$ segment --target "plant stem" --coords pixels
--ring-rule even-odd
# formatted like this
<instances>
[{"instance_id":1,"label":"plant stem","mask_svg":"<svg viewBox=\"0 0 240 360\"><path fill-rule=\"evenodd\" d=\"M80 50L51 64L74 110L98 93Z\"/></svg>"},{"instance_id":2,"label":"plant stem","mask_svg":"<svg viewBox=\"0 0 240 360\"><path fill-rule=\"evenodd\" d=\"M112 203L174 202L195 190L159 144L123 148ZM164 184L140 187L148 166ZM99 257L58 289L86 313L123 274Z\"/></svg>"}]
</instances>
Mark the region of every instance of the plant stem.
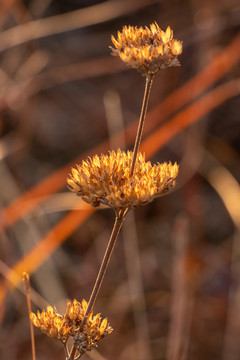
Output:
<instances>
[{"instance_id":1,"label":"plant stem","mask_svg":"<svg viewBox=\"0 0 240 360\"><path fill-rule=\"evenodd\" d=\"M130 209L131 208L127 208L119 211L116 216L114 226L107 246L101 265L96 279L95 284L90 297L87 308L86 310L80 326L79 331L80 332L83 328L85 324L86 320L94 305L100 289L110 260L116 241L118 237L119 232L122 226L127 213ZM69 356L68 360L73 360L76 352L76 349L74 345Z\"/></svg>"},{"instance_id":2,"label":"plant stem","mask_svg":"<svg viewBox=\"0 0 240 360\"><path fill-rule=\"evenodd\" d=\"M131 176L133 175L136 161L137 157L137 153L138 153L142 136L145 119L149 100L149 97L154 77L154 74L147 74L146 79L145 90L143 100L140 117L138 127L137 133L135 141L133 153L133 157L130 175Z\"/></svg>"},{"instance_id":3,"label":"plant stem","mask_svg":"<svg viewBox=\"0 0 240 360\"><path fill-rule=\"evenodd\" d=\"M25 271L23 274L23 279L26 293L26 297L27 303L28 311L30 326L31 341L32 353L32 360L36 360L35 340L34 335L33 322L30 320L31 308L30 291L30 283L29 276Z\"/></svg>"}]
</instances>

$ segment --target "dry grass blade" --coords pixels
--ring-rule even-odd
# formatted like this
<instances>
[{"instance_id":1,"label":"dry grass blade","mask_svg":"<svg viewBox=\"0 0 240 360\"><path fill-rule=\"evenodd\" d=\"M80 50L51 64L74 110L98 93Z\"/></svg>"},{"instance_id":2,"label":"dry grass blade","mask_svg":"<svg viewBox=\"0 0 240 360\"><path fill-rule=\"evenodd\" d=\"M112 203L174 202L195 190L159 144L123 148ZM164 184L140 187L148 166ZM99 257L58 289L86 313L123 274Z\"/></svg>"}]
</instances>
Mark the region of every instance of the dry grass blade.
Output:
<instances>
[{"instance_id":1,"label":"dry grass blade","mask_svg":"<svg viewBox=\"0 0 240 360\"><path fill-rule=\"evenodd\" d=\"M230 44L224 48L222 52L209 64L202 70L188 81L182 86L171 94L165 99L148 114L149 121L146 123L145 132L153 129L159 121L159 113L160 119L164 119L198 96L218 80L226 73L239 61L240 55L238 50L240 45L240 34L237 34ZM117 71L126 70L125 64L111 57L105 57L74 64L73 64L47 71L35 76L33 82L29 79L24 79L24 84L28 84L25 90L29 97L35 95L39 92L57 85L77 80L99 76ZM5 90L0 103L0 106L4 107L9 95L17 89L20 85L12 84L9 88Z\"/></svg>"},{"instance_id":2,"label":"dry grass blade","mask_svg":"<svg viewBox=\"0 0 240 360\"><path fill-rule=\"evenodd\" d=\"M77 159L75 159L72 163L65 166L57 171L52 175L48 177L44 180L25 193L6 208L2 213L0 219L0 229L2 229L6 226L9 226L13 223L20 217L32 210L36 205L41 203L45 201L48 196L62 188L64 185L67 186L66 179L69 173L69 168L79 162L87 156L87 154L83 154L82 156ZM90 156L95 154L95 153L107 151L108 147L108 140L106 142L94 148L88 155Z\"/></svg>"},{"instance_id":3,"label":"dry grass blade","mask_svg":"<svg viewBox=\"0 0 240 360\"><path fill-rule=\"evenodd\" d=\"M22 282L22 274L18 274L8 267L5 263L0 260L0 274L5 278L6 286L9 290L9 284L6 284L10 281L12 281L12 289L17 289L21 292L24 293L21 282ZM41 296L33 289L31 287L31 301L36 305L41 308L41 307L45 308L48 304L46 300ZM1 292L0 295L0 299L2 295L2 293ZM25 269L26 271L26 266ZM2 286L1 289L2 291Z\"/></svg>"},{"instance_id":4,"label":"dry grass blade","mask_svg":"<svg viewBox=\"0 0 240 360\"><path fill-rule=\"evenodd\" d=\"M61 243L94 211L94 208L88 207L84 210L79 211L75 210L72 211L66 216L43 238L41 242L37 245L22 259L14 266L12 270L5 275L10 287L16 287L21 279L21 275L25 270L27 265L28 270L29 274L36 270L45 259L50 256ZM3 285L0 288L0 300L4 295Z\"/></svg>"},{"instance_id":5,"label":"dry grass blade","mask_svg":"<svg viewBox=\"0 0 240 360\"><path fill-rule=\"evenodd\" d=\"M201 173L209 182L218 193L222 200L232 219L237 230L232 239L232 256L231 271L232 285L229 291L229 301L223 351L223 359L227 360L230 358L234 360L238 359L240 349L238 336L240 329L240 305L240 287L239 274L240 270L239 263L240 252L239 247L240 221L240 189L239 184L232 174L211 155L206 152L206 163L200 170Z\"/></svg>"},{"instance_id":6,"label":"dry grass blade","mask_svg":"<svg viewBox=\"0 0 240 360\"><path fill-rule=\"evenodd\" d=\"M240 191L239 184L235 178L231 174L228 170L219 164L219 165L210 170L207 176L209 183L214 187L221 197L236 227L240 230Z\"/></svg>"},{"instance_id":7,"label":"dry grass blade","mask_svg":"<svg viewBox=\"0 0 240 360\"><path fill-rule=\"evenodd\" d=\"M14 46L19 45L25 42L60 33L77 29L106 21L137 10L157 1L149 1L143 0L136 2L135 1L131 2L124 0L114 0L110 2L106 2L83 9L78 10L59 15L54 16L44 19L36 20L28 22L5 31L0 34L0 51L3 51Z\"/></svg>"},{"instance_id":8,"label":"dry grass blade","mask_svg":"<svg viewBox=\"0 0 240 360\"><path fill-rule=\"evenodd\" d=\"M182 86L172 93L157 106L148 115L149 121L146 122L145 133L153 128L159 122L159 118L166 120L167 117L185 105L189 102L194 100L198 96L199 96L223 76L239 62L240 56L239 47L240 49L240 32L233 39L230 44L223 49L213 60L198 73Z\"/></svg>"},{"instance_id":9,"label":"dry grass blade","mask_svg":"<svg viewBox=\"0 0 240 360\"><path fill-rule=\"evenodd\" d=\"M233 80L219 86L205 95L193 104L189 106L183 110L161 127L157 130L143 142L141 147L141 151L146 153L147 157L151 157L159 148L163 146L179 132L184 129L221 104L231 98L239 95L240 91L240 80Z\"/></svg>"},{"instance_id":10,"label":"dry grass blade","mask_svg":"<svg viewBox=\"0 0 240 360\"><path fill-rule=\"evenodd\" d=\"M189 342L189 333L193 311L193 293L192 284L189 280L191 270L186 266L189 248L189 220L185 215L181 214L176 220L174 225L172 242L174 247L173 261L172 288L171 322L168 340L168 360L182 360L186 359L188 340Z\"/></svg>"}]
</instances>

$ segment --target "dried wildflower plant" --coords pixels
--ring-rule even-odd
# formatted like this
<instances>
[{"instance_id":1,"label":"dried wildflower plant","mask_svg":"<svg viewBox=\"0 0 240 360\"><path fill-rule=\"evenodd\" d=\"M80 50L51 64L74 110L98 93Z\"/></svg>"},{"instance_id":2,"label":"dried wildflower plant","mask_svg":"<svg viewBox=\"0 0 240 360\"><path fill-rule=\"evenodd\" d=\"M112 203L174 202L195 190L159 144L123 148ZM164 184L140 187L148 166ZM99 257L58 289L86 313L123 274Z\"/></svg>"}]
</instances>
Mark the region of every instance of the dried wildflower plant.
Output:
<instances>
[{"instance_id":1,"label":"dried wildflower plant","mask_svg":"<svg viewBox=\"0 0 240 360\"><path fill-rule=\"evenodd\" d=\"M152 83L155 75L159 70L173 66L180 66L177 57L182 51L182 43L174 39L172 31L169 26L165 32L155 23L148 28L125 26L116 39L112 35L112 41L116 49L111 48L113 55L119 56L125 63L146 75L146 82L144 95L137 133L133 152L114 151L110 151L108 155L95 155L73 168L67 180L69 189L81 197L86 202L95 207L102 205L115 209L116 218L113 228L87 308L82 323L83 324L91 312L99 292L111 255L124 220L130 209L139 205L144 205L150 202L155 198L167 193L175 186L178 173L178 164L167 163L152 165L150 161L146 161L144 156L139 151ZM76 341L74 349L78 349Z\"/></svg>"},{"instance_id":2,"label":"dried wildflower plant","mask_svg":"<svg viewBox=\"0 0 240 360\"><path fill-rule=\"evenodd\" d=\"M82 161L82 164L72 169L72 173L67 180L70 190L81 196L84 201L96 207L101 204L116 209L131 208L140 205L144 205L150 202L155 198L167 193L171 189L175 186L175 182L178 172L178 165L176 164L167 163L152 165L150 161L145 161L145 156L140 153L137 156L134 173L131 176L131 168L133 157L133 153L129 151L126 153L118 149L118 152L112 151L107 155L95 155L92 159L90 158L86 161Z\"/></svg>"},{"instance_id":3,"label":"dried wildflower plant","mask_svg":"<svg viewBox=\"0 0 240 360\"><path fill-rule=\"evenodd\" d=\"M173 66L179 66L179 62L177 58L182 52L182 44L180 41L173 39L173 32L169 26L165 32L161 30L157 23L152 23L148 29L148 27L142 28L144 27L123 26L122 32L118 32L117 40L113 35L111 39L115 48L111 47L113 56L118 56L131 67L136 69L145 74L156 74L161 69Z\"/></svg>"},{"instance_id":4,"label":"dried wildflower plant","mask_svg":"<svg viewBox=\"0 0 240 360\"><path fill-rule=\"evenodd\" d=\"M155 22L148 28L125 26L116 39L112 35L112 41L116 49L111 48L112 54L118 56L131 67L135 68L147 76L141 112L133 152L129 151L125 152L120 150L110 151L108 155L95 155L73 168L67 180L69 189L78 195L86 202L95 207L103 205L114 209L116 215L115 221L101 265L88 304L84 299L80 304L76 299L72 303L68 300L65 315L59 315L55 307L48 306L46 311L31 313L30 317L34 325L39 328L48 336L59 340L63 343L66 354L66 360L75 360L80 357L86 352L96 348L99 341L113 331L107 319L101 320L100 314L93 316L93 308L100 289L119 233L128 212L134 207L147 204L157 197L167 193L175 186L179 168L177 164L166 163L152 165L150 161L146 161L144 155L139 151L152 83L155 75L159 70L173 66L180 66L177 57L182 53L182 42L173 39L173 31L169 27L163 32ZM73 346L70 352L67 347L68 338L73 338Z\"/></svg>"},{"instance_id":5,"label":"dried wildflower plant","mask_svg":"<svg viewBox=\"0 0 240 360\"><path fill-rule=\"evenodd\" d=\"M48 306L46 311L38 312L35 314L31 312L30 316L32 323L48 336L61 341L65 346L70 337L73 337L73 342L80 355L83 355L86 351L90 351L97 347L99 341L112 332L112 328L108 322L107 318L102 320L100 313L94 316L92 310L89 314L86 319L84 326L80 329L88 304L84 299L81 303L74 299L72 303L68 300L65 314L63 315L58 314L55 307ZM66 355L69 355L68 350Z\"/></svg>"}]
</instances>

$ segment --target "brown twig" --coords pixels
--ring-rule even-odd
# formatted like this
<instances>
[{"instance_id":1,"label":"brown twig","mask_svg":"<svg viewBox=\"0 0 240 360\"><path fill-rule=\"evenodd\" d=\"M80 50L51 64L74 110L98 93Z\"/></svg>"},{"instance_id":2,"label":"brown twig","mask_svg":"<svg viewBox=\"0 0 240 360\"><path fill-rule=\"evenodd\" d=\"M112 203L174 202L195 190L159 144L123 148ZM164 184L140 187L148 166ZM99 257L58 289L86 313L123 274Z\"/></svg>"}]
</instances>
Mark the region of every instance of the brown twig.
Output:
<instances>
[{"instance_id":1,"label":"brown twig","mask_svg":"<svg viewBox=\"0 0 240 360\"><path fill-rule=\"evenodd\" d=\"M133 159L132 163L130 176L134 175L133 174L136 161L137 155L139 149L142 136L143 129L146 116L147 109L149 100L149 97L153 81L154 75L149 73L146 77L145 91L143 100L141 112L139 121L137 133L134 146L133 155Z\"/></svg>"},{"instance_id":2,"label":"brown twig","mask_svg":"<svg viewBox=\"0 0 240 360\"><path fill-rule=\"evenodd\" d=\"M140 9L153 2L155 0L143 0L136 2L132 2L125 0L114 0L110 2L106 2L85 8L46 18L31 21L11 28L5 31L0 34L0 52L8 49L12 47L26 42L44 37L69 31L91 25L100 23Z\"/></svg>"},{"instance_id":3,"label":"brown twig","mask_svg":"<svg viewBox=\"0 0 240 360\"><path fill-rule=\"evenodd\" d=\"M173 240L175 251L173 260L172 293L171 318L170 329L168 339L168 345L167 360L184 360L186 357L187 348L189 337L189 333L192 316L193 304L193 298L189 284L186 263L189 241L189 220L186 215L182 214L178 216L175 222L173 232Z\"/></svg>"},{"instance_id":4,"label":"brown twig","mask_svg":"<svg viewBox=\"0 0 240 360\"><path fill-rule=\"evenodd\" d=\"M23 280L26 293L26 297L28 310L30 326L31 339L32 355L32 360L36 360L35 344L34 333L33 324L31 320L30 319L31 308L30 291L30 285L29 276L25 271L23 274Z\"/></svg>"},{"instance_id":5,"label":"brown twig","mask_svg":"<svg viewBox=\"0 0 240 360\"><path fill-rule=\"evenodd\" d=\"M116 215L114 226L107 246L101 265L96 279L95 284L93 289L89 300L88 305L83 318L79 330L80 333L83 328L87 318L89 314L92 310L99 292L106 272L112 253L121 228L123 224L125 218L130 209L131 208L126 208L120 210ZM75 346L74 345L67 360L74 360L74 357L77 350Z\"/></svg>"}]
</instances>

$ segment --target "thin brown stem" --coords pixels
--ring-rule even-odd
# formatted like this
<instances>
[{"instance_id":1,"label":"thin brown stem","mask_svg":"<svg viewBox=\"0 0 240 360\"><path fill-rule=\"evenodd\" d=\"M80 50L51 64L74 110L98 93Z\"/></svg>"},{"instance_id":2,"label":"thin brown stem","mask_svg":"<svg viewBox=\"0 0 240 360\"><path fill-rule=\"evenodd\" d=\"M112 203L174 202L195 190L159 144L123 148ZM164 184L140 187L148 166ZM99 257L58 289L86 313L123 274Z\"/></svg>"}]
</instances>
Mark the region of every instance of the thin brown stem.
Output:
<instances>
[{"instance_id":1,"label":"thin brown stem","mask_svg":"<svg viewBox=\"0 0 240 360\"><path fill-rule=\"evenodd\" d=\"M32 354L32 360L36 360L35 343L34 333L33 324L31 320L30 319L31 308L30 291L30 285L29 276L25 271L23 274L23 280L26 293L26 297L28 310L30 325L31 340Z\"/></svg>"},{"instance_id":2,"label":"thin brown stem","mask_svg":"<svg viewBox=\"0 0 240 360\"><path fill-rule=\"evenodd\" d=\"M135 165L137 157L137 153L138 153L141 141L146 114L149 100L149 97L154 77L154 75L149 73L146 77L146 79L145 90L143 100L140 117L138 127L137 133L135 141L133 153L133 157L130 176L131 175L132 176L134 172Z\"/></svg>"},{"instance_id":3,"label":"thin brown stem","mask_svg":"<svg viewBox=\"0 0 240 360\"><path fill-rule=\"evenodd\" d=\"M121 228L123 224L125 218L130 208L126 208L119 211L116 215L114 226L107 246L101 265L96 279L95 284L90 297L87 308L86 310L80 326L79 333L83 328L85 324L86 320L94 305L99 292L106 272L112 253ZM76 352L75 346L73 346L68 360L73 360Z\"/></svg>"}]
</instances>

